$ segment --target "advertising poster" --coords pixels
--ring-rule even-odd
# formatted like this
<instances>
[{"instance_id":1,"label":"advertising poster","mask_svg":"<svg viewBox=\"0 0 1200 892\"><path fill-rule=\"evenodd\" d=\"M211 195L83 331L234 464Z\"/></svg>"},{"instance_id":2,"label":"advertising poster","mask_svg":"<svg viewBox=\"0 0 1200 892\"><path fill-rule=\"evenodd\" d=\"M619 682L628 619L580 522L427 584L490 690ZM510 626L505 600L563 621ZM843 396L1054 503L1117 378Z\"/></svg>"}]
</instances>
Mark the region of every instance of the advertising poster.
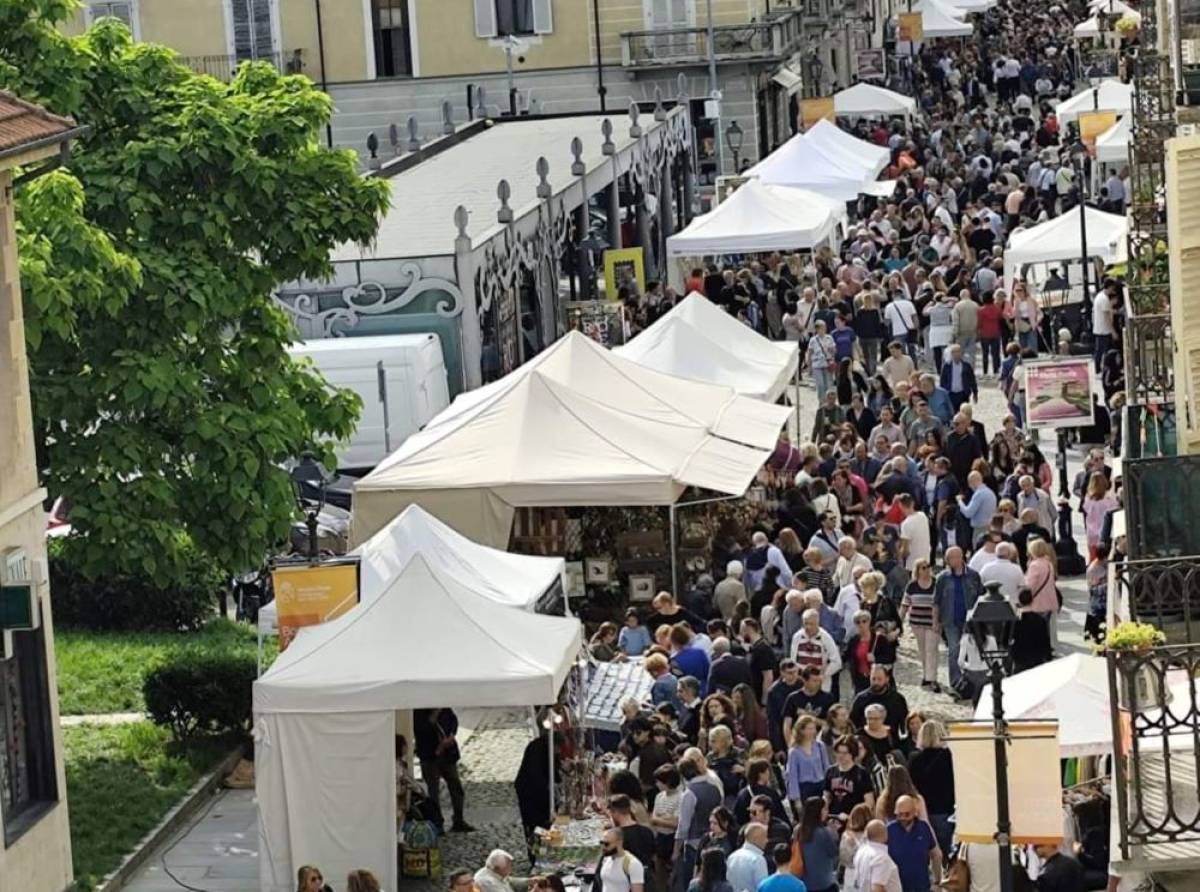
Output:
<instances>
[{"instance_id":1,"label":"advertising poster","mask_svg":"<svg viewBox=\"0 0 1200 892\"><path fill-rule=\"evenodd\" d=\"M800 125L802 130L806 131L813 125L822 119L835 122L835 113L834 100L832 96L807 99L802 99L800 103Z\"/></svg>"},{"instance_id":2,"label":"advertising poster","mask_svg":"<svg viewBox=\"0 0 1200 892\"><path fill-rule=\"evenodd\" d=\"M920 12L910 12L898 14L897 33L897 41L902 42L914 43L923 41L923 18Z\"/></svg>"},{"instance_id":3,"label":"advertising poster","mask_svg":"<svg viewBox=\"0 0 1200 892\"><path fill-rule=\"evenodd\" d=\"M855 65L858 78L865 81L884 81L886 77L886 59L885 50L880 48L857 49L855 56Z\"/></svg>"},{"instance_id":4,"label":"advertising poster","mask_svg":"<svg viewBox=\"0 0 1200 892\"><path fill-rule=\"evenodd\" d=\"M1028 428L1042 428L1085 427L1094 424L1092 394L1092 358L1085 356L1024 363L1026 382L1026 414Z\"/></svg>"},{"instance_id":5,"label":"advertising poster","mask_svg":"<svg viewBox=\"0 0 1200 892\"><path fill-rule=\"evenodd\" d=\"M290 644L299 628L323 623L342 615L359 602L359 569L357 561L314 565L302 564L276 566L272 573L272 577L278 614L279 648L281 652Z\"/></svg>"},{"instance_id":6,"label":"advertising poster","mask_svg":"<svg viewBox=\"0 0 1200 892\"><path fill-rule=\"evenodd\" d=\"M608 300L616 300L619 289L626 286L635 289L638 295L645 294L645 282L643 249L639 247L608 250L603 253L605 277L605 294Z\"/></svg>"}]
</instances>

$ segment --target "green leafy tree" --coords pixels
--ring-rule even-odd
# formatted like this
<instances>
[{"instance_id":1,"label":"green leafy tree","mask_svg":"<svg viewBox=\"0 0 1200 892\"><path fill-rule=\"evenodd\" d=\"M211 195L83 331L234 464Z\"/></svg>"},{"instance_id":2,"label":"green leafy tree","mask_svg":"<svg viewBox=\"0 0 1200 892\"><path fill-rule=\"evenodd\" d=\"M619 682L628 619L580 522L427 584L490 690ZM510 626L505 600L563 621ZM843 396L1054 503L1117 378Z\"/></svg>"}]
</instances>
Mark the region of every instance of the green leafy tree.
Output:
<instances>
[{"instance_id":1,"label":"green leafy tree","mask_svg":"<svg viewBox=\"0 0 1200 892\"><path fill-rule=\"evenodd\" d=\"M20 190L17 203L34 408L44 480L50 491L71 500L75 562L90 574L140 571L168 583L179 570L189 541L227 571L249 567L285 537L295 509L284 461L309 449L330 459L332 443L350 434L361 407L352 392L330 390L315 372L292 363L284 349L293 336L289 319L270 299L280 282L328 275L330 248L341 241L370 241L388 200L386 182L359 177L353 152L324 150L317 139L331 112L330 99L302 76L282 76L266 63L244 64L231 84L195 74L164 47L136 42L116 19L103 19L80 37L65 37L56 28L76 7L66 0L0 0L0 85L91 128L73 150L69 174L56 173Z\"/></svg>"}]
</instances>

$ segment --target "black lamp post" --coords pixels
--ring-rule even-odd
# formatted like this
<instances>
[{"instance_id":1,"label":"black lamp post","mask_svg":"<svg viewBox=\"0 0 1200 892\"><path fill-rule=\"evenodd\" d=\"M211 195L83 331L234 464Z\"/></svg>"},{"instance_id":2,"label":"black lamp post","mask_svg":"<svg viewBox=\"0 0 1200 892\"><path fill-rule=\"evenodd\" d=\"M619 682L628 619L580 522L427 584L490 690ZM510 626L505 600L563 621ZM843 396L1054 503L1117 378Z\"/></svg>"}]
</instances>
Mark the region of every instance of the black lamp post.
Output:
<instances>
[{"instance_id":1,"label":"black lamp post","mask_svg":"<svg viewBox=\"0 0 1200 892\"><path fill-rule=\"evenodd\" d=\"M726 142L734 158L734 170L735 174L739 172L740 154L744 140L744 132L736 120L732 120L725 132L725 136Z\"/></svg>"},{"instance_id":2,"label":"black lamp post","mask_svg":"<svg viewBox=\"0 0 1200 892\"><path fill-rule=\"evenodd\" d=\"M992 690L993 712L993 735L995 763L997 805L997 830L995 837L999 852L1000 892L1012 892L1011 824L1008 788L1007 741L1007 724L1004 716L1002 682L1005 675L1005 667L1018 619L1017 612L1001 592L1001 583L991 582L985 586L987 592L976 603L967 616L966 628L976 644L981 657L988 667Z\"/></svg>"},{"instance_id":3,"label":"black lamp post","mask_svg":"<svg viewBox=\"0 0 1200 892\"><path fill-rule=\"evenodd\" d=\"M309 559L315 562L319 559L318 528L318 519L326 499L326 489L329 479L323 466L310 454L305 453L290 474L298 505L305 516L305 521L308 533Z\"/></svg>"}]
</instances>

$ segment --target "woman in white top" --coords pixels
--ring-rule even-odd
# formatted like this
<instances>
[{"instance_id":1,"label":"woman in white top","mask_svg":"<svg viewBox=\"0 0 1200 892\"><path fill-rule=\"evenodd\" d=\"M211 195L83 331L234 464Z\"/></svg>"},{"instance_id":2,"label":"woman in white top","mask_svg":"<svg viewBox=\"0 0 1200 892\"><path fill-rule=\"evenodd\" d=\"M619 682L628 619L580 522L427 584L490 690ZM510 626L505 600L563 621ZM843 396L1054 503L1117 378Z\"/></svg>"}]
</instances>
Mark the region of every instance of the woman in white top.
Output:
<instances>
[{"instance_id":1,"label":"woman in white top","mask_svg":"<svg viewBox=\"0 0 1200 892\"><path fill-rule=\"evenodd\" d=\"M1007 314L1013 323L1019 345L1023 349L1038 350L1038 332L1042 316L1042 310L1039 303L1022 282L1016 282L1012 288L1012 297Z\"/></svg>"},{"instance_id":2,"label":"woman in white top","mask_svg":"<svg viewBox=\"0 0 1200 892\"><path fill-rule=\"evenodd\" d=\"M932 353L932 359L936 373L941 374L943 351L952 343L954 322L953 311L954 298L947 294L940 294L924 308L923 314L929 318L928 342Z\"/></svg>"}]
</instances>

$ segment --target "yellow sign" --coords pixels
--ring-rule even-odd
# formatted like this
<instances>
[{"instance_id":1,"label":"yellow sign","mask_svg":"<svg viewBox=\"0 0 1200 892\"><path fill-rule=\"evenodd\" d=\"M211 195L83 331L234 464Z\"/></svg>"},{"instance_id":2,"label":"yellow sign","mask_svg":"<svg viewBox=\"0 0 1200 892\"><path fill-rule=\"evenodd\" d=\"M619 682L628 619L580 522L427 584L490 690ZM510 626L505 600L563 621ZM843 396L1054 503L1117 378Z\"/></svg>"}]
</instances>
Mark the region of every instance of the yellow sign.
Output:
<instances>
[{"instance_id":1,"label":"yellow sign","mask_svg":"<svg viewBox=\"0 0 1200 892\"><path fill-rule=\"evenodd\" d=\"M1117 115L1115 111L1093 111L1081 113L1078 118L1078 123L1081 140L1087 148L1089 153L1094 156L1096 139L1116 123Z\"/></svg>"},{"instance_id":2,"label":"yellow sign","mask_svg":"<svg viewBox=\"0 0 1200 892\"><path fill-rule=\"evenodd\" d=\"M800 125L802 130L806 131L820 120L827 120L834 123L835 117L835 104L832 96L827 96L800 100Z\"/></svg>"},{"instance_id":3,"label":"yellow sign","mask_svg":"<svg viewBox=\"0 0 1200 892\"><path fill-rule=\"evenodd\" d=\"M303 564L278 566L273 570L272 578L278 614L279 648L281 652L288 646L300 627L324 623L345 613L359 602L358 566L356 562L312 565Z\"/></svg>"},{"instance_id":4,"label":"yellow sign","mask_svg":"<svg viewBox=\"0 0 1200 892\"><path fill-rule=\"evenodd\" d=\"M1012 842L1016 844L1056 844L1062 840L1063 819L1058 726L1056 721L1019 721L1006 724L1009 735L1006 745ZM956 797L956 837L963 842L987 843L993 841L996 830L997 806L993 727L992 722L958 722L950 724L948 746L953 757Z\"/></svg>"},{"instance_id":5,"label":"yellow sign","mask_svg":"<svg viewBox=\"0 0 1200 892\"><path fill-rule=\"evenodd\" d=\"M914 13L910 12L898 14L897 41L913 43L923 41L923 20L922 13Z\"/></svg>"},{"instance_id":6,"label":"yellow sign","mask_svg":"<svg viewBox=\"0 0 1200 892\"><path fill-rule=\"evenodd\" d=\"M604 252L605 294L607 299L616 301L620 289L623 287L639 295L644 294L646 285L644 269L643 248L632 248L608 250Z\"/></svg>"}]
</instances>

